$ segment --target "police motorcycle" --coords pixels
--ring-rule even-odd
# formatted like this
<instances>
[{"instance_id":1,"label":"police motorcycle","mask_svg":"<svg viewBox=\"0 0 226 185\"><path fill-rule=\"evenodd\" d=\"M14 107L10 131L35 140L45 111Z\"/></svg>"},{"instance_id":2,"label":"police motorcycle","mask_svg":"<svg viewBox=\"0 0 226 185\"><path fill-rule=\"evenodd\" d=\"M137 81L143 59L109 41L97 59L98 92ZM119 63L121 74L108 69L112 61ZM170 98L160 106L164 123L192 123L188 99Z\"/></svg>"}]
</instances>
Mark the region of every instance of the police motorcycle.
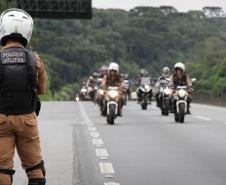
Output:
<instances>
[{"instance_id":1,"label":"police motorcycle","mask_svg":"<svg viewBox=\"0 0 226 185\"><path fill-rule=\"evenodd\" d=\"M87 88L87 90L88 98L89 100L94 101L95 99L96 93L98 89L99 88L95 85L90 86L92 85L88 86Z\"/></svg>"},{"instance_id":2,"label":"police motorcycle","mask_svg":"<svg viewBox=\"0 0 226 185\"><path fill-rule=\"evenodd\" d=\"M88 95L87 94L87 88L84 86L83 86L80 91L79 96L79 100L83 101L87 100L88 96L87 98Z\"/></svg>"},{"instance_id":3,"label":"police motorcycle","mask_svg":"<svg viewBox=\"0 0 226 185\"><path fill-rule=\"evenodd\" d=\"M103 104L101 110L102 115L106 115L107 121L107 123L113 125L117 116L117 115L121 115L122 108L121 91L119 88L120 87L107 87L109 88L105 91L99 92L103 94L104 94Z\"/></svg>"},{"instance_id":4,"label":"police motorcycle","mask_svg":"<svg viewBox=\"0 0 226 185\"><path fill-rule=\"evenodd\" d=\"M159 103L159 107L161 110L161 114L165 116L168 116L170 111L171 113L172 111L172 107L171 100L172 94L172 90L169 86L169 79L165 79L167 78L163 79L160 79L159 84L160 90L159 88L159 93L157 97L157 101L159 102L158 105Z\"/></svg>"},{"instance_id":5,"label":"police motorcycle","mask_svg":"<svg viewBox=\"0 0 226 185\"><path fill-rule=\"evenodd\" d=\"M124 91L125 101L125 105L128 99L129 101L131 99L131 95L130 84L129 80L123 80L122 85L122 87Z\"/></svg>"},{"instance_id":6,"label":"police motorcycle","mask_svg":"<svg viewBox=\"0 0 226 185\"><path fill-rule=\"evenodd\" d=\"M139 100L138 102L141 106L142 110L146 110L149 103L150 105L151 103L151 102L153 94L153 89L151 85L150 77L143 77L141 80L140 84L137 90L137 92Z\"/></svg>"},{"instance_id":7,"label":"police motorcycle","mask_svg":"<svg viewBox=\"0 0 226 185\"><path fill-rule=\"evenodd\" d=\"M188 103L189 91L190 93L192 89L191 89L186 86L177 86L175 90L173 99L174 103L174 114L175 122L184 123L185 116L187 113L188 107Z\"/></svg>"}]
</instances>

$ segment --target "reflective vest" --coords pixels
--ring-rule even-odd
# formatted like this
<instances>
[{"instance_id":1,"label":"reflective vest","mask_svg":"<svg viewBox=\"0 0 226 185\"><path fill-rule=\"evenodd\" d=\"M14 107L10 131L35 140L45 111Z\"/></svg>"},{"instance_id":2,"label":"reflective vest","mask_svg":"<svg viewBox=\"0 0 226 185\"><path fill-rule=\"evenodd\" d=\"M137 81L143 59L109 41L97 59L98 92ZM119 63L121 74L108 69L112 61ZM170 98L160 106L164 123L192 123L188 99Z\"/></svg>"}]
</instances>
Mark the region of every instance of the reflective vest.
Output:
<instances>
[{"instance_id":1,"label":"reflective vest","mask_svg":"<svg viewBox=\"0 0 226 185\"><path fill-rule=\"evenodd\" d=\"M13 115L17 115L28 114L34 112L37 95L37 69L36 65L35 54L22 48L11 47L13 48L8 48L0 51L0 114Z\"/></svg>"}]
</instances>

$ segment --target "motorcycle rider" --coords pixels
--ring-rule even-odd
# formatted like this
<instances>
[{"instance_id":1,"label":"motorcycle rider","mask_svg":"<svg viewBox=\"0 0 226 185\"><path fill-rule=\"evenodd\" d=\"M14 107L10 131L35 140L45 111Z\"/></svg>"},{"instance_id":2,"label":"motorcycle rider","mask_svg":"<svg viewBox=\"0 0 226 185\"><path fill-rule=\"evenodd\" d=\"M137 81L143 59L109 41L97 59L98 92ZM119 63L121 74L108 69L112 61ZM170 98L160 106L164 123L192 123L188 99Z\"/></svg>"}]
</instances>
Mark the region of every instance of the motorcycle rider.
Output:
<instances>
[{"instance_id":1,"label":"motorcycle rider","mask_svg":"<svg viewBox=\"0 0 226 185\"><path fill-rule=\"evenodd\" d=\"M104 66L101 66L100 70L99 68L98 81L97 79L98 87L99 87L101 86L102 80L104 77L104 76L108 74L108 67L103 65ZM101 109L104 97L104 93L103 95L104 91L102 90L101 89L102 93L101 95L100 91L100 89L97 93L96 102L99 106Z\"/></svg>"},{"instance_id":2,"label":"motorcycle rider","mask_svg":"<svg viewBox=\"0 0 226 185\"><path fill-rule=\"evenodd\" d=\"M108 67L106 66L101 66L100 70L99 71L99 78L103 79L104 76L107 75L108 71Z\"/></svg>"},{"instance_id":3,"label":"motorcycle rider","mask_svg":"<svg viewBox=\"0 0 226 185\"><path fill-rule=\"evenodd\" d=\"M118 87L121 88L121 77L119 73L119 65L116 63L110 63L108 70L108 74L104 76L104 77L102 81L101 86L107 88L110 86L114 87ZM121 98L119 107L118 111L118 115L121 116L122 116L121 112L123 104L123 99ZM122 93L121 91L120 93Z\"/></svg>"},{"instance_id":4,"label":"motorcycle rider","mask_svg":"<svg viewBox=\"0 0 226 185\"><path fill-rule=\"evenodd\" d=\"M119 65L116 63L110 63L108 70L108 74L106 74L102 80L102 84L101 85L106 87L110 86L119 87L121 86L121 77L119 73Z\"/></svg>"},{"instance_id":5,"label":"motorcycle rider","mask_svg":"<svg viewBox=\"0 0 226 185\"><path fill-rule=\"evenodd\" d=\"M183 63L179 62L177 63L176 63L174 67L175 71L175 74L172 75L170 79L169 85L173 87L175 88L173 89L176 89L178 85L179 86L187 86L190 90L192 87L192 82L188 75L186 74L185 69L185 65ZM190 107L191 99L192 101L190 94L187 100L188 106L187 110L187 114L191 114L190 111ZM175 102L174 105L175 107Z\"/></svg>"},{"instance_id":6,"label":"motorcycle rider","mask_svg":"<svg viewBox=\"0 0 226 185\"><path fill-rule=\"evenodd\" d=\"M89 95L92 101L93 100L94 100L96 94L96 90L95 88L97 85L97 78L98 74L97 73L93 73L93 75L91 75L88 79L86 84L87 92Z\"/></svg>"},{"instance_id":7,"label":"motorcycle rider","mask_svg":"<svg viewBox=\"0 0 226 185\"><path fill-rule=\"evenodd\" d=\"M159 83L163 80L169 81L170 79L170 71L169 67L166 66L162 68L161 76L157 79L157 81L155 85L156 91L155 98L157 103L157 107L160 107L161 98L160 95L160 91L161 83Z\"/></svg>"},{"instance_id":8,"label":"motorcycle rider","mask_svg":"<svg viewBox=\"0 0 226 185\"><path fill-rule=\"evenodd\" d=\"M2 48L0 52L0 185L11 185L13 180L13 175L15 172L13 169L13 160L15 148L17 148L17 152L20 158L23 169L25 169L28 179L28 185L46 185L44 162L41 155L41 151L40 142L37 124L37 117L35 113L35 107L37 96L37 94L44 94L46 90L46 83L47 77L43 63L39 55L25 49L31 39L33 27L33 18L26 12L19 9L8 9L1 14L0 23L0 36Z\"/></svg>"},{"instance_id":9,"label":"motorcycle rider","mask_svg":"<svg viewBox=\"0 0 226 185\"><path fill-rule=\"evenodd\" d=\"M122 85L125 91L126 99L127 97L130 101L131 97L131 92L130 88L132 84L132 82L129 78L129 73L128 75L127 73L123 75L122 80Z\"/></svg>"},{"instance_id":10,"label":"motorcycle rider","mask_svg":"<svg viewBox=\"0 0 226 185\"><path fill-rule=\"evenodd\" d=\"M93 76L92 75L90 76L89 77L86 83L86 87L94 87L96 83L96 82Z\"/></svg>"}]
</instances>

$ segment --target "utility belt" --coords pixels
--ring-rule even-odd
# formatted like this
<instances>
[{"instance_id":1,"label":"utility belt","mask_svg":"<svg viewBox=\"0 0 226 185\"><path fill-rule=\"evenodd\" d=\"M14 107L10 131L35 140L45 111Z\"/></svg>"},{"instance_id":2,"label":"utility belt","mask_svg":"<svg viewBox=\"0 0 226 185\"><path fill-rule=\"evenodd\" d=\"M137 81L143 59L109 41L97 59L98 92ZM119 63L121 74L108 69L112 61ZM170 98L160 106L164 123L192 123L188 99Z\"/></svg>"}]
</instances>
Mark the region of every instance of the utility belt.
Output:
<instances>
[{"instance_id":1,"label":"utility belt","mask_svg":"<svg viewBox=\"0 0 226 185\"><path fill-rule=\"evenodd\" d=\"M8 116L13 115L18 115L29 114L34 112L34 108L30 107L25 107L27 108L23 107L19 108L19 107L17 108L11 108L5 109L7 108L1 109L0 110L0 114L3 114Z\"/></svg>"},{"instance_id":2,"label":"utility belt","mask_svg":"<svg viewBox=\"0 0 226 185\"><path fill-rule=\"evenodd\" d=\"M0 95L0 114L11 115L18 115L27 114L31 113L35 111L35 107L36 99L34 93L30 93L26 92L20 93L1 92Z\"/></svg>"}]
</instances>

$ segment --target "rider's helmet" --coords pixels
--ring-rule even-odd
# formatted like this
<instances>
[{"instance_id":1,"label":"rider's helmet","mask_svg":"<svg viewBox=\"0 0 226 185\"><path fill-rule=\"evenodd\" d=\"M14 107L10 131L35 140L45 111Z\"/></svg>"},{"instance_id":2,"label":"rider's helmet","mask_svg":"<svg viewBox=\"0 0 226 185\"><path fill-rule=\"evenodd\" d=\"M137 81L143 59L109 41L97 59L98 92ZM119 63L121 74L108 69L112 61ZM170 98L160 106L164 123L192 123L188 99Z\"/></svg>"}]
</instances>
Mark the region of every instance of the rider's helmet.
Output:
<instances>
[{"instance_id":1,"label":"rider's helmet","mask_svg":"<svg viewBox=\"0 0 226 185\"><path fill-rule=\"evenodd\" d=\"M164 67L162 70L162 76L167 77L171 76L170 75L170 71L169 67Z\"/></svg>"},{"instance_id":2,"label":"rider's helmet","mask_svg":"<svg viewBox=\"0 0 226 185\"><path fill-rule=\"evenodd\" d=\"M142 77L146 77L148 75L148 71L145 69L141 69L140 72L140 76Z\"/></svg>"},{"instance_id":3,"label":"rider's helmet","mask_svg":"<svg viewBox=\"0 0 226 185\"><path fill-rule=\"evenodd\" d=\"M106 66L101 66L100 71L100 72L104 71L108 71L108 67Z\"/></svg>"},{"instance_id":4,"label":"rider's helmet","mask_svg":"<svg viewBox=\"0 0 226 185\"><path fill-rule=\"evenodd\" d=\"M32 35L33 27L33 20L31 16L26 12L20 9L18 9L12 8L14 9L9 9L5 11L1 14L0 21L0 33L1 45L4 46L6 45L8 39L14 40L20 42L25 48L30 41Z\"/></svg>"},{"instance_id":5,"label":"rider's helmet","mask_svg":"<svg viewBox=\"0 0 226 185\"><path fill-rule=\"evenodd\" d=\"M175 71L178 69L181 69L183 73L184 71L185 73L185 65L183 63L179 62L177 63L176 63L174 67Z\"/></svg>"},{"instance_id":6,"label":"rider's helmet","mask_svg":"<svg viewBox=\"0 0 226 185\"><path fill-rule=\"evenodd\" d=\"M98 73L94 72L92 76L94 77L92 78L96 78L94 79L98 78Z\"/></svg>"},{"instance_id":7,"label":"rider's helmet","mask_svg":"<svg viewBox=\"0 0 226 185\"><path fill-rule=\"evenodd\" d=\"M124 80L128 80L129 79L129 75L127 74L124 75Z\"/></svg>"},{"instance_id":8,"label":"rider's helmet","mask_svg":"<svg viewBox=\"0 0 226 185\"><path fill-rule=\"evenodd\" d=\"M119 65L116 63L110 63L108 70L109 71L117 71L115 72L119 73Z\"/></svg>"}]
</instances>

